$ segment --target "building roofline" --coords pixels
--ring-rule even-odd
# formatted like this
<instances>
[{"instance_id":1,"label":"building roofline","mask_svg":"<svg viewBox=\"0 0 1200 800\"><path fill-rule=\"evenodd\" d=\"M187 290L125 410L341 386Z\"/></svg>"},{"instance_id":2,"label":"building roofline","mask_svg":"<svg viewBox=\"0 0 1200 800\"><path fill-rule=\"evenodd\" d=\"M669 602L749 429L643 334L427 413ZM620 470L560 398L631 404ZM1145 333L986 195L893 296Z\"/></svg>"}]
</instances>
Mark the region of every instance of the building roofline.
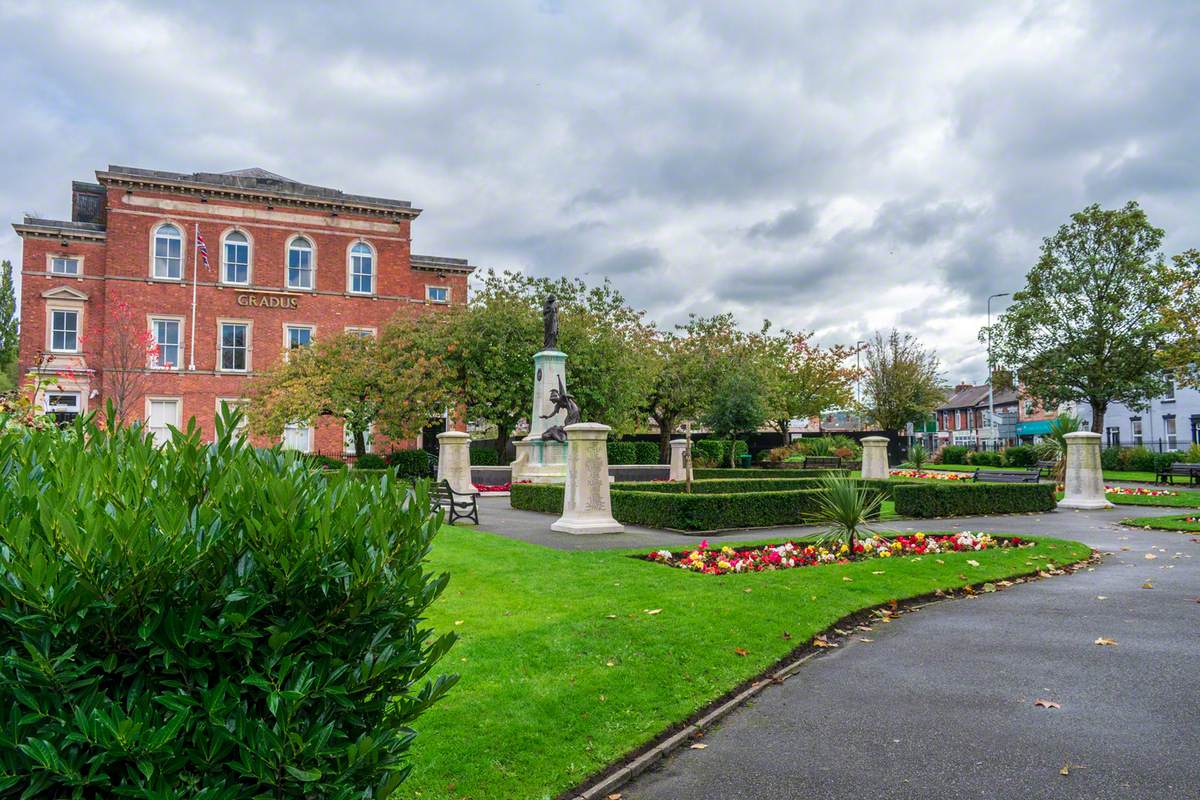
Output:
<instances>
[{"instance_id":1,"label":"building roofline","mask_svg":"<svg viewBox=\"0 0 1200 800\"><path fill-rule=\"evenodd\" d=\"M101 241L106 239L106 231L104 226L92 223L42 219L25 216L23 223L13 223L13 229L20 236L31 236L45 238L71 239L95 241Z\"/></svg>"},{"instance_id":2,"label":"building roofline","mask_svg":"<svg viewBox=\"0 0 1200 800\"><path fill-rule=\"evenodd\" d=\"M477 268L469 263L467 259L411 254L410 259L410 266L415 270L441 272L452 272L464 274L469 274Z\"/></svg>"},{"instance_id":3,"label":"building roofline","mask_svg":"<svg viewBox=\"0 0 1200 800\"><path fill-rule=\"evenodd\" d=\"M361 213L413 219L421 213L421 209L413 208L409 201L348 194L335 189L285 180L269 179L239 171L244 174L201 173L187 174L115 165L109 165L108 169L96 171L96 179L104 186L149 187L217 197L242 198L253 198L285 205Z\"/></svg>"}]
</instances>

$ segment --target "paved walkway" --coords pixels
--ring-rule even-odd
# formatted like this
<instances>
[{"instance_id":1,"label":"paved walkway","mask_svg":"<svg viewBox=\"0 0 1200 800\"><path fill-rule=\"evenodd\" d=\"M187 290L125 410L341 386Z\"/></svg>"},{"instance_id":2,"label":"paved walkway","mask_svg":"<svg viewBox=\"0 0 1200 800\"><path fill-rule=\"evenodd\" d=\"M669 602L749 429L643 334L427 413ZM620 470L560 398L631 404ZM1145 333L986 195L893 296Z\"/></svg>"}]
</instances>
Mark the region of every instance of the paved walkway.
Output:
<instances>
[{"instance_id":1,"label":"paved walkway","mask_svg":"<svg viewBox=\"0 0 1200 800\"><path fill-rule=\"evenodd\" d=\"M1116 525L1123 516L1180 513L1178 509L1119 508L1104 512L1069 512L1013 517L935 521L924 527L1041 533L1078 539L1110 554L1093 570L1017 586L998 593L937 603L869 633L870 644L855 640L810 662L784 684L770 687L707 734L705 750L685 749L622 790L622 800L712 800L820 798L1200 798L1200 760L1197 756L1200 709L1200 548L1193 534L1145 531ZM1061 703L1061 710L1034 707L1039 697ZM1116 646L1095 646L1099 636L1118 641Z\"/></svg>"}]
</instances>

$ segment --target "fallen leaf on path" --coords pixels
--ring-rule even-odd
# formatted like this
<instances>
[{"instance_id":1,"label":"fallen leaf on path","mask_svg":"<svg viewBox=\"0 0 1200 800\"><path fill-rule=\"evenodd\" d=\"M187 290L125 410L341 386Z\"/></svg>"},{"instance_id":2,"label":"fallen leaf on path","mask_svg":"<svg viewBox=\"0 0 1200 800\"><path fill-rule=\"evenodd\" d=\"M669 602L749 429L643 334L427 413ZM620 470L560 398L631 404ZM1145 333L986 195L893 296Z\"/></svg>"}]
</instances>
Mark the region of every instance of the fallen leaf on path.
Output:
<instances>
[{"instance_id":1,"label":"fallen leaf on path","mask_svg":"<svg viewBox=\"0 0 1200 800\"><path fill-rule=\"evenodd\" d=\"M615 793L607 796L605 800L621 800L622 796L620 793Z\"/></svg>"},{"instance_id":2,"label":"fallen leaf on path","mask_svg":"<svg viewBox=\"0 0 1200 800\"><path fill-rule=\"evenodd\" d=\"M1157 555L1156 555L1152 553L1146 553L1144 557L1147 560L1152 560L1157 559Z\"/></svg>"},{"instance_id":3,"label":"fallen leaf on path","mask_svg":"<svg viewBox=\"0 0 1200 800\"><path fill-rule=\"evenodd\" d=\"M1048 709L1061 709L1061 705L1055 701L1039 698L1034 703L1035 707L1040 707Z\"/></svg>"},{"instance_id":4,"label":"fallen leaf on path","mask_svg":"<svg viewBox=\"0 0 1200 800\"><path fill-rule=\"evenodd\" d=\"M690 745L689 749L697 750L701 750L706 748L708 744L700 743L695 743Z\"/></svg>"},{"instance_id":5,"label":"fallen leaf on path","mask_svg":"<svg viewBox=\"0 0 1200 800\"><path fill-rule=\"evenodd\" d=\"M464 624L464 620L455 620L454 625L458 626Z\"/></svg>"},{"instance_id":6,"label":"fallen leaf on path","mask_svg":"<svg viewBox=\"0 0 1200 800\"><path fill-rule=\"evenodd\" d=\"M995 584L989 582L983 585L983 591L988 593L997 591Z\"/></svg>"},{"instance_id":7,"label":"fallen leaf on path","mask_svg":"<svg viewBox=\"0 0 1200 800\"><path fill-rule=\"evenodd\" d=\"M1108 598L1107 597L1102 595L1095 598L1098 600L1105 600Z\"/></svg>"},{"instance_id":8,"label":"fallen leaf on path","mask_svg":"<svg viewBox=\"0 0 1200 800\"><path fill-rule=\"evenodd\" d=\"M1118 643L1114 640L1109 638L1101 637L1095 640L1094 644L1101 646L1116 646Z\"/></svg>"},{"instance_id":9,"label":"fallen leaf on path","mask_svg":"<svg viewBox=\"0 0 1200 800\"><path fill-rule=\"evenodd\" d=\"M1070 765L1069 761L1065 761L1063 767L1059 770L1060 775L1067 776L1070 774Z\"/></svg>"},{"instance_id":10,"label":"fallen leaf on path","mask_svg":"<svg viewBox=\"0 0 1200 800\"><path fill-rule=\"evenodd\" d=\"M747 588L743 590L746 593L750 593L752 592L752 588Z\"/></svg>"},{"instance_id":11,"label":"fallen leaf on path","mask_svg":"<svg viewBox=\"0 0 1200 800\"><path fill-rule=\"evenodd\" d=\"M837 645L828 641L824 635L816 636L812 641L812 645L821 648L832 648L837 647Z\"/></svg>"},{"instance_id":12,"label":"fallen leaf on path","mask_svg":"<svg viewBox=\"0 0 1200 800\"><path fill-rule=\"evenodd\" d=\"M1143 583L1141 588L1146 589L1153 589L1154 587L1152 583L1153 582L1147 581Z\"/></svg>"},{"instance_id":13,"label":"fallen leaf on path","mask_svg":"<svg viewBox=\"0 0 1200 800\"><path fill-rule=\"evenodd\" d=\"M880 575L885 574L885 571L881 570L877 570L879 571L873 571L872 574L875 575Z\"/></svg>"},{"instance_id":14,"label":"fallen leaf on path","mask_svg":"<svg viewBox=\"0 0 1200 800\"><path fill-rule=\"evenodd\" d=\"M852 579L851 578L847 576L843 576L842 579L843 581L848 582L852 581Z\"/></svg>"},{"instance_id":15,"label":"fallen leaf on path","mask_svg":"<svg viewBox=\"0 0 1200 800\"><path fill-rule=\"evenodd\" d=\"M748 651L744 648L740 647L736 647L734 651L736 655L744 657L748 655Z\"/></svg>"},{"instance_id":16,"label":"fallen leaf on path","mask_svg":"<svg viewBox=\"0 0 1200 800\"><path fill-rule=\"evenodd\" d=\"M859 637L859 641L866 643L870 643L874 640L873 639L865 637Z\"/></svg>"},{"instance_id":17,"label":"fallen leaf on path","mask_svg":"<svg viewBox=\"0 0 1200 800\"><path fill-rule=\"evenodd\" d=\"M608 619L616 619L618 615L614 614L609 614L605 617Z\"/></svg>"},{"instance_id":18,"label":"fallen leaf on path","mask_svg":"<svg viewBox=\"0 0 1200 800\"><path fill-rule=\"evenodd\" d=\"M648 609L644 610L646 614L651 615L656 615L662 612L662 608L656 609Z\"/></svg>"},{"instance_id":19,"label":"fallen leaf on path","mask_svg":"<svg viewBox=\"0 0 1200 800\"><path fill-rule=\"evenodd\" d=\"M978 561L972 559L965 562L974 567L978 567L980 565Z\"/></svg>"},{"instance_id":20,"label":"fallen leaf on path","mask_svg":"<svg viewBox=\"0 0 1200 800\"><path fill-rule=\"evenodd\" d=\"M782 638L786 640L790 640L791 639L791 635L789 631L784 631L782 635Z\"/></svg>"},{"instance_id":21,"label":"fallen leaf on path","mask_svg":"<svg viewBox=\"0 0 1200 800\"><path fill-rule=\"evenodd\" d=\"M613 667L615 666L615 662L611 661L606 662L606 667Z\"/></svg>"}]
</instances>

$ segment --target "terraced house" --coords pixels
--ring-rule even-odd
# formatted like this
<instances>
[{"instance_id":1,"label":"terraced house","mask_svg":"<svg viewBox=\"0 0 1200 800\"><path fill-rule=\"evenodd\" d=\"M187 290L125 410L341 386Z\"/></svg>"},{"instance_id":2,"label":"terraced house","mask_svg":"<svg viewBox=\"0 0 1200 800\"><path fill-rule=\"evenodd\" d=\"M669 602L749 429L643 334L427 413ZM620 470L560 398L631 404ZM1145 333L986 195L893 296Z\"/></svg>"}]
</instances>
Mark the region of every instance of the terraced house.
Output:
<instances>
[{"instance_id":1,"label":"terraced house","mask_svg":"<svg viewBox=\"0 0 1200 800\"><path fill-rule=\"evenodd\" d=\"M23 241L20 362L23 372L50 378L35 400L64 420L101 405L139 375L137 398L124 398L134 417L144 419L159 437L193 417L208 435L220 402L244 403L247 384L256 371L324 334L346 332L372 337L402 308L424 313L466 300L468 277L473 268L463 259L412 255L410 229L420 212L407 201L355 195L292 180L257 168L224 173L178 173L118 166L96 172L96 182L73 182L70 220L27 218L13 226ZM305 451L339 452L349 448L340 425L315 421L288 427L285 445Z\"/></svg>"}]
</instances>

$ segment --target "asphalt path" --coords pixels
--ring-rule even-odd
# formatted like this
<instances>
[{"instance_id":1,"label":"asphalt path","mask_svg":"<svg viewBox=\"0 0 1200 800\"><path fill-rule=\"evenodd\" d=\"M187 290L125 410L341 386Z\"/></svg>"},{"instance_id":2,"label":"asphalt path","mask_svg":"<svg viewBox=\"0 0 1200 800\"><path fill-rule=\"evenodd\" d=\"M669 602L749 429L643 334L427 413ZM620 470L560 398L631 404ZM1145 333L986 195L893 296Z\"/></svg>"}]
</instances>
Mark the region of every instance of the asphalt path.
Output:
<instances>
[{"instance_id":1,"label":"asphalt path","mask_svg":"<svg viewBox=\"0 0 1200 800\"><path fill-rule=\"evenodd\" d=\"M974 597L938 602L873 630L813 660L786 682L769 688L704 735L704 749L683 749L620 790L622 800L768 800L888 798L1200 798L1200 535L1126 528L1115 523L1122 517L1177 513L1181 510L1125 507L1103 512L1055 512L1050 514L938 521L923 527L1045 534L1082 541L1107 554L1095 567ZM1060 704L1062 708L1039 708L1039 698ZM899 521L886 528L916 528L912 522ZM1095 645L1099 638L1114 640L1116 645Z\"/></svg>"}]
</instances>

